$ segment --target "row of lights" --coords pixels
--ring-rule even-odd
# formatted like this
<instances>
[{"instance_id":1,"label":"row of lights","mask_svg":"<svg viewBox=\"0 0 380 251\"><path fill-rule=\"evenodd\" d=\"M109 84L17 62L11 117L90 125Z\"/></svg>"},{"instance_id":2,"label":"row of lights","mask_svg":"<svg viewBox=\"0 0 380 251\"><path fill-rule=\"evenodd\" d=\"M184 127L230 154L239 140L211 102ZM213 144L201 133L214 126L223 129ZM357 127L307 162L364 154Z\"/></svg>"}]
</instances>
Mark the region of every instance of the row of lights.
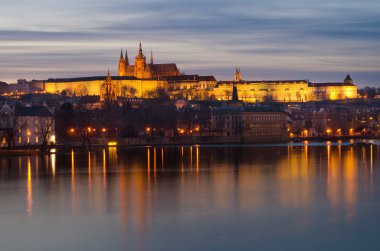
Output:
<instances>
[{"instance_id":1,"label":"row of lights","mask_svg":"<svg viewBox=\"0 0 380 251\"><path fill-rule=\"evenodd\" d=\"M328 128L327 130L326 128L326 133L329 134L333 133L332 132L332 129ZM306 128L303 132L303 134L307 136L309 132ZM354 133L354 129L352 128L350 128L349 133L349 134L353 134ZM339 134L342 132L342 129L338 128L336 132Z\"/></svg>"},{"instance_id":2,"label":"row of lights","mask_svg":"<svg viewBox=\"0 0 380 251\"><path fill-rule=\"evenodd\" d=\"M200 131L200 127L198 126L193 129L195 130L189 130L189 132L190 134L194 132L192 131L198 132ZM183 134L185 133L185 129L181 128L177 128L177 130L179 134ZM146 133L150 133L152 129L150 127L146 127L145 129ZM156 131L155 127L154 129L153 127L153 131Z\"/></svg>"},{"instance_id":3,"label":"row of lights","mask_svg":"<svg viewBox=\"0 0 380 251\"><path fill-rule=\"evenodd\" d=\"M86 128L85 128L81 131L87 131L88 133L95 132L96 132L96 128L88 127ZM75 133L76 131L76 129L74 128L70 128L69 131L71 133ZM107 132L107 129L106 128L102 128L101 131L103 133Z\"/></svg>"}]
</instances>

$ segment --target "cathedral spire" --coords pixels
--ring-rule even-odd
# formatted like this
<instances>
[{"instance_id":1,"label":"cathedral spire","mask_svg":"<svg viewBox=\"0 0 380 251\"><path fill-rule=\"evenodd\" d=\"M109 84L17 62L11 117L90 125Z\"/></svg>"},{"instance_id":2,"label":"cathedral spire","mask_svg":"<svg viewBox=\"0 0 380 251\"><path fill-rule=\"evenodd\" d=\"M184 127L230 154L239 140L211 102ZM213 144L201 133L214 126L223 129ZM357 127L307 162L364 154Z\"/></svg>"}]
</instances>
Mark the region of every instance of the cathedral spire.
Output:
<instances>
[{"instance_id":1,"label":"cathedral spire","mask_svg":"<svg viewBox=\"0 0 380 251\"><path fill-rule=\"evenodd\" d=\"M120 60L124 60L123 56L123 52L121 48L120 59Z\"/></svg>"},{"instance_id":2,"label":"cathedral spire","mask_svg":"<svg viewBox=\"0 0 380 251\"><path fill-rule=\"evenodd\" d=\"M234 81L237 82L241 81L242 79L240 68L236 68L236 70L234 76Z\"/></svg>"},{"instance_id":3,"label":"cathedral spire","mask_svg":"<svg viewBox=\"0 0 380 251\"><path fill-rule=\"evenodd\" d=\"M153 56L153 53L151 50L151 54L150 63L152 66L154 62Z\"/></svg>"},{"instance_id":4,"label":"cathedral spire","mask_svg":"<svg viewBox=\"0 0 380 251\"><path fill-rule=\"evenodd\" d=\"M142 52L142 47L141 42L140 40L139 47L139 55L140 55L144 54Z\"/></svg>"},{"instance_id":5,"label":"cathedral spire","mask_svg":"<svg viewBox=\"0 0 380 251\"><path fill-rule=\"evenodd\" d=\"M125 67L125 63L126 63L123 57L123 53L121 48L121 50L119 62L118 72L118 76L125 76L126 74Z\"/></svg>"}]
</instances>

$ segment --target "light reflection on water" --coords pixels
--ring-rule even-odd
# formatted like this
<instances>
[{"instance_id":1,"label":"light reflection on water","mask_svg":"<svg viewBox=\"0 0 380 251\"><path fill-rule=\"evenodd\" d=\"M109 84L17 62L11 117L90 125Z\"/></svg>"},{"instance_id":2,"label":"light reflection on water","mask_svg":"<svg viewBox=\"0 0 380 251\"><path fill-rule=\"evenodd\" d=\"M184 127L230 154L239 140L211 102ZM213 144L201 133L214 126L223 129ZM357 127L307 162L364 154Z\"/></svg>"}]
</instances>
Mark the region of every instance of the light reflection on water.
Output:
<instances>
[{"instance_id":1,"label":"light reflection on water","mask_svg":"<svg viewBox=\"0 0 380 251\"><path fill-rule=\"evenodd\" d=\"M216 250L335 250L339 249L354 250L360 249L377 250L379 246L376 235L379 228L375 223L379 216L380 202L379 174L375 171L379 166L380 144L355 146L342 142L329 142L325 143L297 142L297 144L256 146L225 146L140 147L125 149L109 148L90 151L82 150L59 150L49 156L0 157L0 243L4 250L89 250Z\"/></svg>"}]
</instances>

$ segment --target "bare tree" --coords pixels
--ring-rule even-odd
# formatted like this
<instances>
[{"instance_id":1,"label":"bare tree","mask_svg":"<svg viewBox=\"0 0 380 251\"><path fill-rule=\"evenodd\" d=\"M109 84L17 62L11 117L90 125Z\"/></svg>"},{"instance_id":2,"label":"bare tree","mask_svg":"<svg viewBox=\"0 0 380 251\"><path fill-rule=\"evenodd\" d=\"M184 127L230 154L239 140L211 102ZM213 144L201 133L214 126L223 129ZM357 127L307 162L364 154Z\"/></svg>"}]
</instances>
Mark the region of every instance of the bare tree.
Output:
<instances>
[{"instance_id":1,"label":"bare tree","mask_svg":"<svg viewBox=\"0 0 380 251\"><path fill-rule=\"evenodd\" d=\"M40 122L39 131L41 138L41 142L40 149L41 153L48 151L50 151L51 148L54 140L51 139L52 135L54 137L56 136L51 134L53 130L55 119L54 117L45 117L47 118L41 120Z\"/></svg>"},{"instance_id":2,"label":"bare tree","mask_svg":"<svg viewBox=\"0 0 380 251\"><path fill-rule=\"evenodd\" d=\"M121 87L121 91L122 97L127 98L131 98L135 97L137 93L137 89L132 86L129 86L125 85Z\"/></svg>"}]
</instances>

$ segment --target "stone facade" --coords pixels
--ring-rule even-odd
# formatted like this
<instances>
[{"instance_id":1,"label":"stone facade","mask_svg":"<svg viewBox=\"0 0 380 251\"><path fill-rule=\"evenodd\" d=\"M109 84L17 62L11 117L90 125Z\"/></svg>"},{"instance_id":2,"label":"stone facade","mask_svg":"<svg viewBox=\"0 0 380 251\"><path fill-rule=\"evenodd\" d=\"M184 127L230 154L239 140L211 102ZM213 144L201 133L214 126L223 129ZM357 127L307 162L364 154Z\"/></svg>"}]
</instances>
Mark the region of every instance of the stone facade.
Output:
<instances>
[{"instance_id":1,"label":"stone facade","mask_svg":"<svg viewBox=\"0 0 380 251\"><path fill-rule=\"evenodd\" d=\"M211 118L211 125L212 131L220 136L240 136L247 141L255 141L261 138L273 137L273 141L280 141L288 139L287 124L287 115L284 111L263 107L248 107L241 106L239 107L229 106L225 107L216 108L212 111Z\"/></svg>"},{"instance_id":2,"label":"stone facade","mask_svg":"<svg viewBox=\"0 0 380 251\"><path fill-rule=\"evenodd\" d=\"M212 92L218 100L232 100L232 90L234 85L236 86L240 100L247 102L262 102L266 101L285 102L302 102L324 100L352 99L357 97L357 87L353 82L350 76L348 74L344 82L334 83L311 83L305 80L293 80L271 81L220 81Z\"/></svg>"}]
</instances>

